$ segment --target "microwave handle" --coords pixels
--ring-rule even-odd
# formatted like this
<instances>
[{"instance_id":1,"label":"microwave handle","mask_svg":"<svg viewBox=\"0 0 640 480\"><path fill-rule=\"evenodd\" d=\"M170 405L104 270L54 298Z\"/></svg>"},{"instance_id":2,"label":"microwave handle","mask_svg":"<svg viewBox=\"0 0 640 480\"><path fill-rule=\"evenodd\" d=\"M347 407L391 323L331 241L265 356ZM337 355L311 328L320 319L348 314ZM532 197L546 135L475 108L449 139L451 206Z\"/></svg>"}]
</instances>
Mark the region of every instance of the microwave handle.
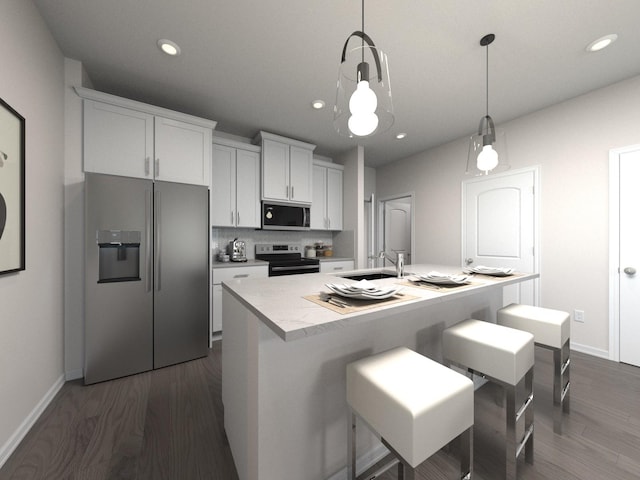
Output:
<instances>
[{"instance_id":1,"label":"microwave handle","mask_svg":"<svg viewBox=\"0 0 640 480\"><path fill-rule=\"evenodd\" d=\"M306 227L307 225L307 207L303 207L303 227Z\"/></svg>"}]
</instances>

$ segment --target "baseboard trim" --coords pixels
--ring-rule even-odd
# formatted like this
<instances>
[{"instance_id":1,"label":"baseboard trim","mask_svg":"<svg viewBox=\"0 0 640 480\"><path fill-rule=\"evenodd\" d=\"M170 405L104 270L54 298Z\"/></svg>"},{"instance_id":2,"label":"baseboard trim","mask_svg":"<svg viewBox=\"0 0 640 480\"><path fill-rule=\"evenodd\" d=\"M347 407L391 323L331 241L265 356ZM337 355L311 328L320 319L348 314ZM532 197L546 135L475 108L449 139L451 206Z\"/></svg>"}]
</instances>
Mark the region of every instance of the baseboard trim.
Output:
<instances>
[{"instance_id":1,"label":"baseboard trim","mask_svg":"<svg viewBox=\"0 0 640 480\"><path fill-rule=\"evenodd\" d=\"M605 359L610 360L610 358L608 350L599 349L589 346L578 344L571 341L570 346L571 350L575 350L575 351L587 354Z\"/></svg>"},{"instance_id":2,"label":"baseboard trim","mask_svg":"<svg viewBox=\"0 0 640 480\"><path fill-rule=\"evenodd\" d=\"M54 383L34 408L11 436L0 449L0 468L1 468L21 442L32 427L65 383L65 376L61 375Z\"/></svg>"},{"instance_id":3,"label":"baseboard trim","mask_svg":"<svg viewBox=\"0 0 640 480\"><path fill-rule=\"evenodd\" d=\"M65 375L65 381L69 381L78 379L83 378L83 369L77 369L75 370L71 370L66 372Z\"/></svg>"}]
</instances>

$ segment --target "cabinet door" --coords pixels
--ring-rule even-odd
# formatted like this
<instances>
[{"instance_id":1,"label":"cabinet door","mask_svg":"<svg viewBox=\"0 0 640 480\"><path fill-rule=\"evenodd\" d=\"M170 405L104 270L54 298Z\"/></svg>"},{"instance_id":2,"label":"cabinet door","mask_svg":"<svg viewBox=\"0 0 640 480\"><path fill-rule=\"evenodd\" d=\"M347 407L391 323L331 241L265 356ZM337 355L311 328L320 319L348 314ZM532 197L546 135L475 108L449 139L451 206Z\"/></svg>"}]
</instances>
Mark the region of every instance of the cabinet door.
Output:
<instances>
[{"instance_id":1,"label":"cabinet door","mask_svg":"<svg viewBox=\"0 0 640 480\"><path fill-rule=\"evenodd\" d=\"M320 273L333 273L337 272L350 271L354 269L354 260L346 260L344 261L320 261Z\"/></svg>"},{"instance_id":2,"label":"cabinet door","mask_svg":"<svg viewBox=\"0 0 640 480\"><path fill-rule=\"evenodd\" d=\"M313 170L312 197L312 201L310 217L310 229L323 230L327 228L326 217L326 176L327 168L322 166L314 165Z\"/></svg>"},{"instance_id":3,"label":"cabinet door","mask_svg":"<svg viewBox=\"0 0 640 480\"><path fill-rule=\"evenodd\" d=\"M212 135L211 129L187 123L155 116L155 179L183 183L208 186L210 181L209 174L209 167L211 156Z\"/></svg>"},{"instance_id":4,"label":"cabinet door","mask_svg":"<svg viewBox=\"0 0 640 480\"><path fill-rule=\"evenodd\" d=\"M212 310L211 329L211 333L220 332L222 329L222 284L218 284L212 286Z\"/></svg>"},{"instance_id":5,"label":"cabinet door","mask_svg":"<svg viewBox=\"0 0 640 480\"><path fill-rule=\"evenodd\" d=\"M312 203L312 178L313 154L310 150L291 145L290 150L290 190L289 199L293 202Z\"/></svg>"},{"instance_id":6,"label":"cabinet door","mask_svg":"<svg viewBox=\"0 0 640 480\"><path fill-rule=\"evenodd\" d=\"M260 156L258 152L254 152L238 149L236 152L236 226L243 227L259 228L261 219L260 212Z\"/></svg>"},{"instance_id":7,"label":"cabinet door","mask_svg":"<svg viewBox=\"0 0 640 480\"><path fill-rule=\"evenodd\" d=\"M214 226L223 227L235 226L236 217L236 206L235 202L236 196L236 149L230 147L219 145L213 145L212 156L211 206L210 211L211 224Z\"/></svg>"},{"instance_id":8,"label":"cabinet door","mask_svg":"<svg viewBox=\"0 0 640 480\"><path fill-rule=\"evenodd\" d=\"M342 230L343 226L343 172L340 170L331 168L327 168L327 172L326 207L328 222L327 228L331 230Z\"/></svg>"},{"instance_id":9,"label":"cabinet door","mask_svg":"<svg viewBox=\"0 0 640 480\"><path fill-rule=\"evenodd\" d=\"M264 138L262 148L262 199L281 200L287 201L289 198L289 145Z\"/></svg>"},{"instance_id":10,"label":"cabinet door","mask_svg":"<svg viewBox=\"0 0 640 480\"><path fill-rule=\"evenodd\" d=\"M84 171L139 178L152 178L153 144L153 116L137 111L89 100L84 100Z\"/></svg>"}]
</instances>

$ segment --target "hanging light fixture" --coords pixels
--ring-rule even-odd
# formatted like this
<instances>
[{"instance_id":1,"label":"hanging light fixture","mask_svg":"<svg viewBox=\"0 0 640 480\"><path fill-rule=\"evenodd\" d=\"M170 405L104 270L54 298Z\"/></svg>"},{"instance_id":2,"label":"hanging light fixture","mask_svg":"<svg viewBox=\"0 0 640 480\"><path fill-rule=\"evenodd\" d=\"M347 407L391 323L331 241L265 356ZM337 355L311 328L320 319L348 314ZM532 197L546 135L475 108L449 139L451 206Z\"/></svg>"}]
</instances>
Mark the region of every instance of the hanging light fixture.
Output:
<instances>
[{"instance_id":1,"label":"hanging light fixture","mask_svg":"<svg viewBox=\"0 0 640 480\"><path fill-rule=\"evenodd\" d=\"M355 136L363 137L382 132L390 128L394 121L393 109L389 77L387 56L378 49L372 40L364 31L364 0L362 0L362 30L353 32L347 39L343 47L337 85L336 101L334 108L334 127L339 134L351 137ZM355 37L362 39L359 45L348 50L349 41ZM370 72L370 64L374 65L373 72Z\"/></svg>"},{"instance_id":2,"label":"hanging light fixture","mask_svg":"<svg viewBox=\"0 0 640 480\"><path fill-rule=\"evenodd\" d=\"M500 129L496 130L493 120L489 114L489 85L488 74L489 68L488 51L488 47L495 39L495 34L489 34L480 39L480 45L486 48L486 115L481 119L477 134L470 136L466 173L470 175L487 175L491 172L492 173L509 169L504 131Z\"/></svg>"}]
</instances>

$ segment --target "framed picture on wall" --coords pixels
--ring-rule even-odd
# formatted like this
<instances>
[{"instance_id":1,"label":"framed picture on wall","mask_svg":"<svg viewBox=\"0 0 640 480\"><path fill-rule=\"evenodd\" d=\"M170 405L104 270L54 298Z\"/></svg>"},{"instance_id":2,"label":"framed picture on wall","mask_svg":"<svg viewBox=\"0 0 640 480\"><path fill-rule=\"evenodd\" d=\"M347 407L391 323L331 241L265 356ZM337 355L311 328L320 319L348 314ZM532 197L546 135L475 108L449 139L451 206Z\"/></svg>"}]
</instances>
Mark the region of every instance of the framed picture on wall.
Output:
<instances>
[{"instance_id":1,"label":"framed picture on wall","mask_svg":"<svg viewBox=\"0 0 640 480\"><path fill-rule=\"evenodd\" d=\"M25 270L25 119L2 99L0 99L0 274L3 274Z\"/></svg>"}]
</instances>

